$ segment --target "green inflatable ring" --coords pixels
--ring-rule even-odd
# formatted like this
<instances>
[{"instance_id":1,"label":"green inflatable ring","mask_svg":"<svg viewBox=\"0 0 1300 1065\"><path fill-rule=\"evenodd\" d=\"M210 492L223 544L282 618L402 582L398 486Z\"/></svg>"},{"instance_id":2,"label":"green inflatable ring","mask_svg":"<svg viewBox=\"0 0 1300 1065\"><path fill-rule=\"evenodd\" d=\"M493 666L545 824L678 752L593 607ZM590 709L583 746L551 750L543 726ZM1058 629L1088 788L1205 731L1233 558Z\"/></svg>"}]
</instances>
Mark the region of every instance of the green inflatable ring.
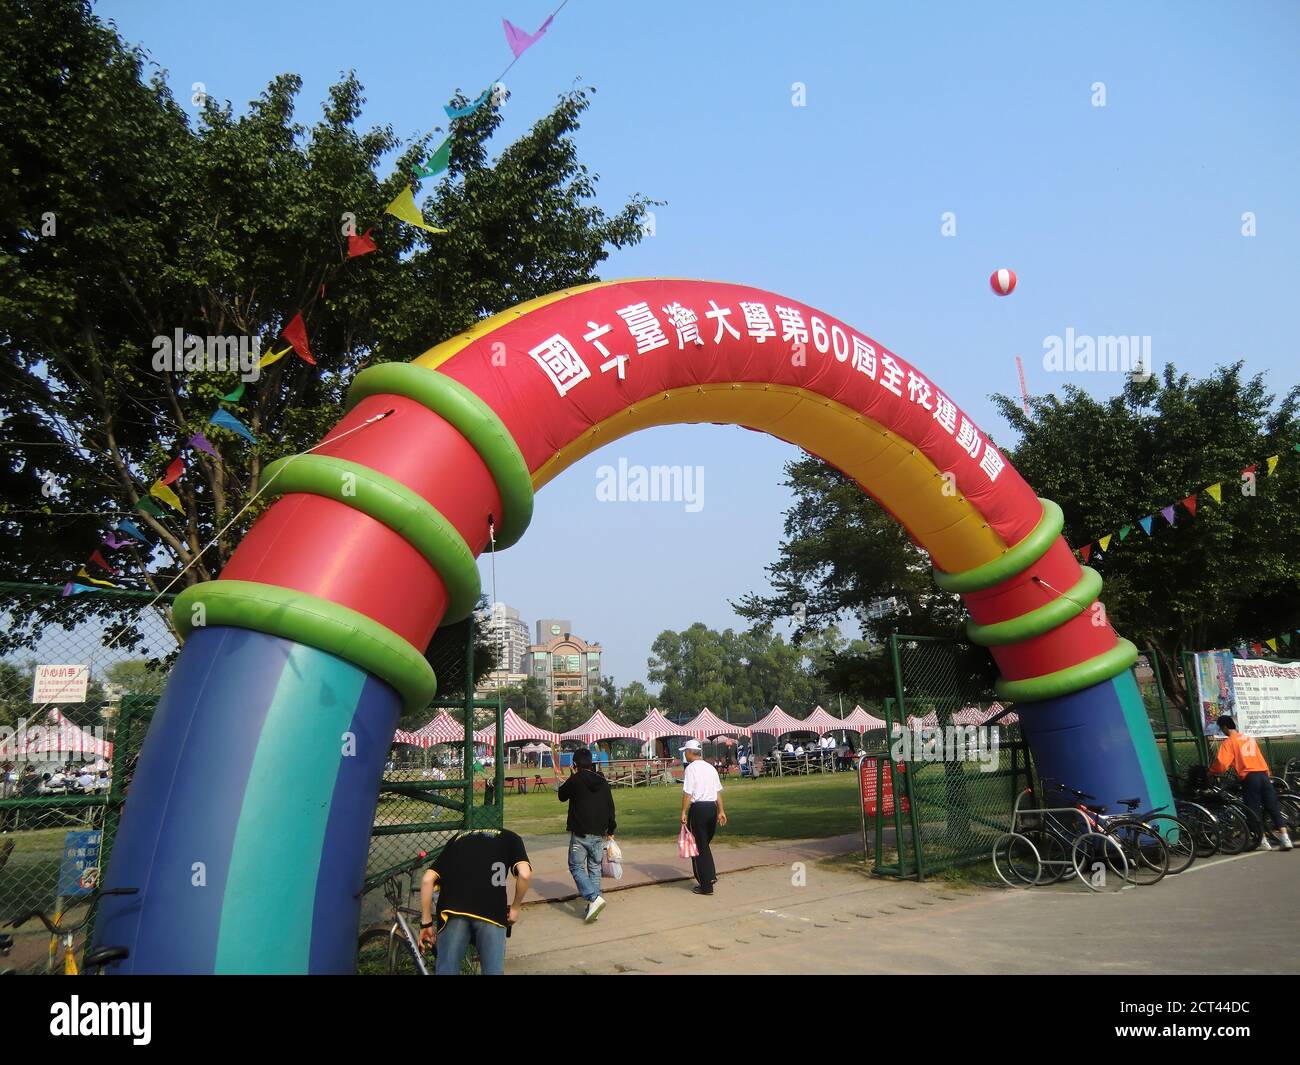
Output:
<instances>
[{"instance_id":1,"label":"green inflatable ring","mask_svg":"<svg viewBox=\"0 0 1300 1065\"><path fill-rule=\"evenodd\" d=\"M936 568L933 572L935 582L940 589L950 592L963 593L981 590L994 586L1022 572L1040 559L1053 544L1063 528L1064 520L1060 507L1052 501L1039 497L1043 512L1039 522L1027 536L1000 556L978 567L956 573L949 573Z\"/></svg>"},{"instance_id":2,"label":"green inflatable ring","mask_svg":"<svg viewBox=\"0 0 1300 1065\"><path fill-rule=\"evenodd\" d=\"M1098 597L1103 583L1101 575L1089 567L1082 567L1082 578L1063 595L1021 615L1000 622L985 624L968 621L966 627L967 636L972 642L981 646L999 646L1021 642L1048 632L1082 613Z\"/></svg>"},{"instance_id":3,"label":"green inflatable ring","mask_svg":"<svg viewBox=\"0 0 1300 1065\"><path fill-rule=\"evenodd\" d=\"M1116 646L1110 650L1085 661L1049 674L1017 680L997 679L995 691L999 699L1027 703L1040 701L1066 695L1112 678L1132 666L1138 656L1136 645L1120 637Z\"/></svg>"}]
</instances>

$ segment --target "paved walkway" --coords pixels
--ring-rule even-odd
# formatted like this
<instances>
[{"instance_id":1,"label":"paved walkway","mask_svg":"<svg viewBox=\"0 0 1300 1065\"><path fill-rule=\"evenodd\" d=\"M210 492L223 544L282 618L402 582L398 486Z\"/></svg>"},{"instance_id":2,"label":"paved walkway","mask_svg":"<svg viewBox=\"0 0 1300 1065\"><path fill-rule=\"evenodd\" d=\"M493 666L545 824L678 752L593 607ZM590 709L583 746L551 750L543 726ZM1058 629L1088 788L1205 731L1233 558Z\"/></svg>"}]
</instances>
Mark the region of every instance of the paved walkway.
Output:
<instances>
[{"instance_id":1,"label":"paved walkway","mask_svg":"<svg viewBox=\"0 0 1300 1065\"><path fill-rule=\"evenodd\" d=\"M714 842L713 853L719 874L730 873L761 866L788 866L796 862L806 863L860 849L861 837L857 833L815 840L772 841L751 845ZM624 875L621 881L603 880L601 889L607 896L619 891L655 884L669 884L691 879L690 859L679 859L676 843L627 842L620 840L624 855ZM575 884L568 870L568 835L549 834L523 837L535 875L525 905L543 902L563 902L577 897Z\"/></svg>"},{"instance_id":2,"label":"paved walkway","mask_svg":"<svg viewBox=\"0 0 1300 1065\"><path fill-rule=\"evenodd\" d=\"M606 912L591 926L581 922L581 903L570 901L528 906L508 943L507 972L514 974L609 974L626 973L765 974L947 973L960 974L1156 973L1257 974L1300 972L1300 912L1295 905L1300 853L1263 852L1197 862L1191 869L1154 886L1096 895L1079 884L1021 891L938 881L921 884L875 879L848 865L809 862L803 881L783 862L800 844L782 854L782 864L723 874L713 897L694 896L683 882L663 883L611 894Z\"/></svg>"}]
</instances>

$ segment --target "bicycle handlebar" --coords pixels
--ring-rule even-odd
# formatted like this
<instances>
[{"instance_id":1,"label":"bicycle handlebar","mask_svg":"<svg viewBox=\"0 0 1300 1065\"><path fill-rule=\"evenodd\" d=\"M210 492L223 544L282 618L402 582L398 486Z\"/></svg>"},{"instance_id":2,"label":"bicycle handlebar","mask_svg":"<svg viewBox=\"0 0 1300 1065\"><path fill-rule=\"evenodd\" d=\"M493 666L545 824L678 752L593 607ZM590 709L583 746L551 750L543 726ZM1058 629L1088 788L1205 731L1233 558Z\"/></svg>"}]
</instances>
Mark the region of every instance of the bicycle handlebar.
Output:
<instances>
[{"instance_id":1,"label":"bicycle handlebar","mask_svg":"<svg viewBox=\"0 0 1300 1065\"><path fill-rule=\"evenodd\" d=\"M18 928L33 919L38 919L52 936L75 933L87 924L98 902L106 895L129 895L138 893L138 888L115 888L98 890L82 898L75 900L70 908L89 903L85 914L77 924L55 924L42 910L34 910L11 921L9 927ZM61 918L64 914L57 914Z\"/></svg>"}]
</instances>

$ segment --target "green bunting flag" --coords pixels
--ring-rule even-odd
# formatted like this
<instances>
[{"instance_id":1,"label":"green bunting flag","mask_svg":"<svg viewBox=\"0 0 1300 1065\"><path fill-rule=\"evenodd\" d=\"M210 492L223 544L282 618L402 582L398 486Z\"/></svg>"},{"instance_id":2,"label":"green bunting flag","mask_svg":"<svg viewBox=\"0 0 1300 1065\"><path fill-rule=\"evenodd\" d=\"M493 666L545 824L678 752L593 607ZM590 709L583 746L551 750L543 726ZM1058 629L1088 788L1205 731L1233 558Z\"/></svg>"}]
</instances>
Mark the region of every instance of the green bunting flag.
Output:
<instances>
[{"instance_id":1,"label":"green bunting flag","mask_svg":"<svg viewBox=\"0 0 1300 1065\"><path fill-rule=\"evenodd\" d=\"M427 178L435 176L449 168L450 136L443 143L424 164L417 164L414 173L417 178Z\"/></svg>"},{"instance_id":2,"label":"green bunting flag","mask_svg":"<svg viewBox=\"0 0 1300 1065\"><path fill-rule=\"evenodd\" d=\"M143 497L134 505L134 509L147 513L155 517L164 517L163 509L147 497Z\"/></svg>"}]
</instances>

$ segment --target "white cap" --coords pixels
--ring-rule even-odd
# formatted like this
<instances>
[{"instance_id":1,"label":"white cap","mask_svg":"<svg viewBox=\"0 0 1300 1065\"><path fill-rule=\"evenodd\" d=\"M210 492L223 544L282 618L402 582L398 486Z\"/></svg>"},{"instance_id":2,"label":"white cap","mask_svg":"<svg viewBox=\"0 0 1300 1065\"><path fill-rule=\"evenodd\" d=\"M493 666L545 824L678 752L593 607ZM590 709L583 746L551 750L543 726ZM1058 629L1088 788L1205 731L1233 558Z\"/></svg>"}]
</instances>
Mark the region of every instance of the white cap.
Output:
<instances>
[{"instance_id":1,"label":"white cap","mask_svg":"<svg viewBox=\"0 0 1300 1065\"><path fill-rule=\"evenodd\" d=\"M696 739L689 739L682 748L678 749L680 753L684 753L688 751L703 752L703 747L700 741Z\"/></svg>"}]
</instances>

